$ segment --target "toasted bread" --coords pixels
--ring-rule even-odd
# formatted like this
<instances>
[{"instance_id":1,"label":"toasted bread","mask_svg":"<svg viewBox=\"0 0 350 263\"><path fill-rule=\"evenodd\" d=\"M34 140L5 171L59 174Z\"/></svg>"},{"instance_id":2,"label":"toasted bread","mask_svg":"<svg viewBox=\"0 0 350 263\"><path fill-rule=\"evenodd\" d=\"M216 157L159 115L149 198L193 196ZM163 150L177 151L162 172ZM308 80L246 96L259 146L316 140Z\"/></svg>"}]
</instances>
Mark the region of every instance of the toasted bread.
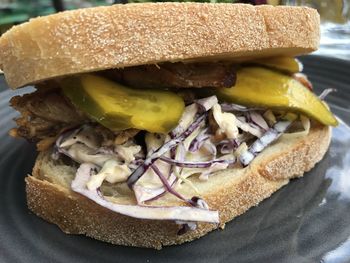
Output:
<instances>
[{"instance_id":1,"label":"toasted bread","mask_svg":"<svg viewBox=\"0 0 350 263\"><path fill-rule=\"evenodd\" d=\"M91 8L69 11L33 19L26 23L14 27L0 37L0 68L4 71L6 79L10 87L15 88L53 78L80 73L148 64L183 61L247 60L252 58L276 56L294 56L308 53L317 49L319 42L319 16L316 10L305 7L288 7L256 6L240 4L165 3L144 3Z\"/></svg>"}]
</instances>

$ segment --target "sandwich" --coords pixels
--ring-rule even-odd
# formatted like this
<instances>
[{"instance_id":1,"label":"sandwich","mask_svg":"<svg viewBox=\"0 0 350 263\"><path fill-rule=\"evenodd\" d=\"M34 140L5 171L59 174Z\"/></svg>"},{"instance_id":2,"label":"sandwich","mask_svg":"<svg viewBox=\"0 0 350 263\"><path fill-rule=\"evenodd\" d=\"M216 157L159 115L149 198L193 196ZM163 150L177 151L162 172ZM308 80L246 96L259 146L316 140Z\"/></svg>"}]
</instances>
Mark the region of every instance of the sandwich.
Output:
<instances>
[{"instance_id":1,"label":"sandwich","mask_svg":"<svg viewBox=\"0 0 350 263\"><path fill-rule=\"evenodd\" d=\"M10 134L37 143L38 156L32 174L25 178L28 208L38 216L56 225L68 234L83 234L99 240L119 245L155 248L192 241L215 229L224 228L225 224L267 198L294 178L300 177L322 159L330 144L331 127L338 124L323 98L332 90L325 90L320 96L314 93L310 82L302 72L302 64L294 57L317 50L319 42L319 15L314 9L303 7L279 7L236 4L165 3L144 3L91 8L69 11L34 19L14 27L0 37L0 66L10 87L14 89L33 84L36 89L33 93L14 97L9 102L21 114Z\"/></svg>"}]
</instances>

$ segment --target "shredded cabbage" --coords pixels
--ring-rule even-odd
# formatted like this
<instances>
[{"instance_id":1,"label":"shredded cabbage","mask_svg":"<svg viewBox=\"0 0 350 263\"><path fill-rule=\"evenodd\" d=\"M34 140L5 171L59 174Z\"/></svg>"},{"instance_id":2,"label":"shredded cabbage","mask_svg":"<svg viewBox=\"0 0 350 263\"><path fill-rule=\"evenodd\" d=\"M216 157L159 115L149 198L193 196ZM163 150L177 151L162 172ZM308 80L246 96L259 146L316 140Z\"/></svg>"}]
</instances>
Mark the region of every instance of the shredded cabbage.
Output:
<instances>
[{"instance_id":1,"label":"shredded cabbage","mask_svg":"<svg viewBox=\"0 0 350 263\"><path fill-rule=\"evenodd\" d=\"M311 124L310 119L307 117L303 115L300 115L300 120L304 130L299 132L286 133L282 134L281 138L290 139L302 137L304 137L308 135L310 130Z\"/></svg>"},{"instance_id":2,"label":"shredded cabbage","mask_svg":"<svg viewBox=\"0 0 350 263\"><path fill-rule=\"evenodd\" d=\"M178 220L185 230L194 229L196 224L192 221L218 222L217 211L208 211L208 206L203 200L194 196L189 200L176 190L183 184L187 184L198 194L198 190L188 177L195 175L201 180L208 180L210 175L217 171L223 170L241 163L245 167L261 152L270 144L282 136L292 138L308 135L310 128L310 119L304 116L300 116L300 122L303 127L303 131L286 134L285 132L294 120L296 114L276 114L270 110L266 110L258 108L249 108L234 104L219 104L215 95L207 98L201 99L186 107L177 127L167 135L162 134L146 133L144 137L146 148L145 150L130 137L125 143L106 148L92 126L85 125L76 129L64 132L56 141L56 149L58 153L66 155L81 165L72 184L73 190L84 195L99 204L116 212L140 218L166 220ZM138 205L134 206L117 205L110 202L103 197L99 190L104 181L114 184L125 182L134 192ZM144 207L146 201L150 201L160 198L167 192L186 202L191 207ZM209 121L213 122L208 126ZM214 118L209 120L210 116Z\"/></svg>"},{"instance_id":3,"label":"shredded cabbage","mask_svg":"<svg viewBox=\"0 0 350 263\"><path fill-rule=\"evenodd\" d=\"M164 206L160 207L154 206L126 205L117 204L107 200L97 191L91 191L86 188L86 184L94 168L94 165L88 164L82 164L77 171L75 178L72 182L71 186L72 190L80 194L81 194L100 205L110 210L118 213L136 218L146 219L166 220L200 222L219 223L219 216L217 211L213 211L197 207L197 202L191 200L195 207L182 206L168 207Z\"/></svg>"}]
</instances>

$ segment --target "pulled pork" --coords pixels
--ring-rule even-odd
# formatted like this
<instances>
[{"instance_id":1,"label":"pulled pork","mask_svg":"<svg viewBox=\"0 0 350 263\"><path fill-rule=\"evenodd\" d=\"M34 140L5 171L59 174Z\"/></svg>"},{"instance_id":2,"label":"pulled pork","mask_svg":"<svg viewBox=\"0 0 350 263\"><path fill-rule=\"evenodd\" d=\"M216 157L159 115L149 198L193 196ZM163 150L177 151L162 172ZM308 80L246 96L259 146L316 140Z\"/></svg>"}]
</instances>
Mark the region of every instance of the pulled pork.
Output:
<instances>
[{"instance_id":1,"label":"pulled pork","mask_svg":"<svg viewBox=\"0 0 350 263\"><path fill-rule=\"evenodd\" d=\"M211 87L216 88L231 87L235 84L236 78L236 72L234 66L221 63L179 63L165 63L158 65L145 65L120 69L113 69L102 72L103 75L111 79L125 84L132 87L143 88L192 88Z\"/></svg>"},{"instance_id":2,"label":"pulled pork","mask_svg":"<svg viewBox=\"0 0 350 263\"><path fill-rule=\"evenodd\" d=\"M59 88L52 88L47 87L38 89L34 93L13 97L10 102L12 107L21 113L21 116L15 120L18 126L10 131L10 134L15 137L22 137L30 141L37 142L37 147L38 151L43 151L48 149L55 142L57 138L63 131L80 126L85 123L92 122L89 118L73 106L63 95ZM96 123L94 123L94 129L103 139L103 146L117 145L122 144L135 136L140 131L136 129L130 129L118 132L114 132Z\"/></svg>"},{"instance_id":3,"label":"pulled pork","mask_svg":"<svg viewBox=\"0 0 350 263\"><path fill-rule=\"evenodd\" d=\"M74 107L61 93L60 89L54 89L47 88L43 89L39 89L33 93L20 96L13 97L10 102L11 106L21 113L21 116L15 120L18 126L16 129L11 130L10 134L16 137L23 137L31 141L36 141L49 138L55 138L60 132L63 129L79 125L90 120L85 115L78 111Z\"/></svg>"}]
</instances>

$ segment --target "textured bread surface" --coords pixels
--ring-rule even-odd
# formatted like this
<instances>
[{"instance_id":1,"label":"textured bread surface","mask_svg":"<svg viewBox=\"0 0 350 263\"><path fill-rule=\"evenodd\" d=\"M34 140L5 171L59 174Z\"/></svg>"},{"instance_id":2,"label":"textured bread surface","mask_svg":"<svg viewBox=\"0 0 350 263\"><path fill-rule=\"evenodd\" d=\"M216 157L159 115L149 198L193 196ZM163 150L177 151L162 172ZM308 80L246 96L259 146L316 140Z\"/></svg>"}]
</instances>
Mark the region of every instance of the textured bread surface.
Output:
<instances>
[{"instance_id":1,"label":"textured bread surface","mask_svg":"<svg viewBox=\"0 0 350 263\"><path fill-rule=\"evenodd\" d=\"M171 3L143 3L91 8L69 11L33 19L26 23L14 27L0 37L0 68L4 71L6 79L10 87L15 88L52 78L79 73L165 62L188 61L245 60L255 57L280 56L294 56L311 52L318 48L319 40L319 16L316 10L307 7L257 6L238 4Z\"/></svg>"},{"instance_id":2,"label":"textured bread surface","mask_svg":"<svg viewBox=\"0 0 350 263\"><path fill-rule=\"evenodd\" d=\"M72 234L83 234L104 241L120 245L155 248L159 249L163 246L178 244L196 239L219 227L224 227L225 223L240 215L263 200L288 183L290 179L301 176L322 159L330 144L331 128L313 124L309 134L303 137L293 138L282 137L258 156L246 169L231 169L213 174L208 181L199 181L196 177L190 178L200 192L200 196L206 200L211 209L220 211L220 225L199 223L197 230L179 236L177 233L179 226L170 221L144 220L133 218L112 212L98 205L92 201L70 190L69 186L74 176L75 168L56 164L50 159L50 151L39 154L32 176L26 177L26 186L28 207L37 215L59 226L64 232ZM171 195L167 194L153 204L160 205L175 205L181 203ZM199 195L185 184L176 190L188 197ZM135 198L131 195L121 198L116 197L114 201L133 204Z\"/></svg>"}]
</instances>

